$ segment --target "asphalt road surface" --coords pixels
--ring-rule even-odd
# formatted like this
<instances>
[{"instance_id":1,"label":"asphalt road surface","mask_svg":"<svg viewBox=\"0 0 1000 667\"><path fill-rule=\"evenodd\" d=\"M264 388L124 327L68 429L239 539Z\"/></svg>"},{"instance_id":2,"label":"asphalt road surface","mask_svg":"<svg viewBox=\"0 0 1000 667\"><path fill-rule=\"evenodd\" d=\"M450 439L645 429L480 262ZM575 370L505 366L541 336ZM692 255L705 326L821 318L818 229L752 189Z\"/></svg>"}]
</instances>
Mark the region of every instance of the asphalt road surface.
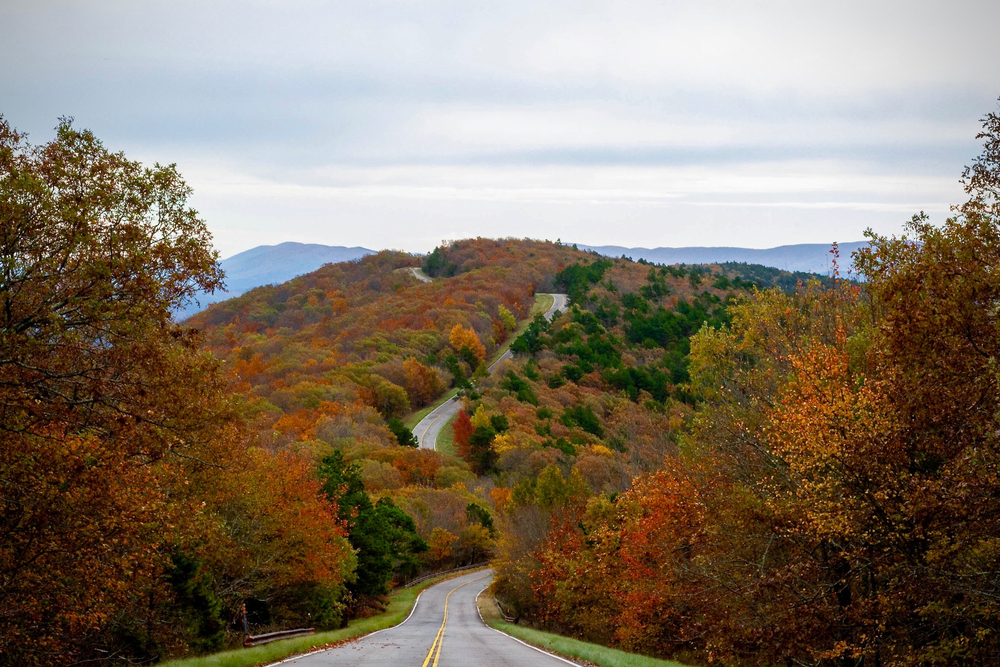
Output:
<instances>
[{"instance_id":1,"label":"asphalt road surface","mask_svg":"<svg viewBox=\"0 0 1000 667\"><path fill-rule=\"evenodd\" d=\"M439 433L451 418L462 406L461 400L456 397L447 401L436 408L427 415L414 427L413 432L418 440L420 448L435 449L435 444ZM551 319L556 311L564 312L566 308L568 299L567 294L551 294L554 298L553 304L545 313L546 319ZM492 373L502 361L513 358L509 349L488 368Z\"/></svg>"},{"instance_id":2,"label":"asphalt road surface","mask_svg":"<svg viewBox=\"0 0 1000 667\"><path fill-rule=\"evenodd\" d=\"M481 619L476 608L476 597L488 584L492 577L491 570L475 572L442 582L423 591L411 615L401 624L331 649L287 660L280 664L301 667L358 666L407 667L563 667L575 664L529 646L486 626Z\"/></svg>"}]
</instances>

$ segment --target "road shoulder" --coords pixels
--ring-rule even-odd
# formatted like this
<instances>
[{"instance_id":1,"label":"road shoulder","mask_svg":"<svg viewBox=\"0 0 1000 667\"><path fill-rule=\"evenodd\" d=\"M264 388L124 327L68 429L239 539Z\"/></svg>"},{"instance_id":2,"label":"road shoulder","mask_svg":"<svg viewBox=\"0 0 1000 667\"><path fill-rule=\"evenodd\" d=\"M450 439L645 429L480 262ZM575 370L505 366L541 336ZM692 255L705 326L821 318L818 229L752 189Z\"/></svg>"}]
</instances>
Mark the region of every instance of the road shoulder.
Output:
<instances>
[{"instance_id":1,"label":"road shoulder","mask_svg":"<svg viewBox=\"0 0 1000 667\"><path fill-rule=\"evenodd\" d=\"M487 589L480 593L476 601L480 616L487 626L515 640L574 665L604 667L689 667L681 663L644 656L574 639L551 633L506 622L502 617L493 598Z\"/></svg>"}]
</instances>

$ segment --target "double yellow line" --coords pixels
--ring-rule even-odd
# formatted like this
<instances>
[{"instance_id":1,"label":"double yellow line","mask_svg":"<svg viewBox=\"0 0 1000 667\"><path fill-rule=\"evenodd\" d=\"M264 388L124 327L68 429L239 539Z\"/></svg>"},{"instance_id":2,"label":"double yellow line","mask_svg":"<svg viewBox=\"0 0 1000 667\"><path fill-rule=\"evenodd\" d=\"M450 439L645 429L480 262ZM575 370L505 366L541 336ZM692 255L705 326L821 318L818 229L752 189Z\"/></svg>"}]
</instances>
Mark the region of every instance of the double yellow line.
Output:
<instances>
[{"instance_id":1,"label":"double yellow line","mask_svg":"<svg viewBox=\"0 0 1000 667\"><path fill-rule=\"evenodd\" d=\"M449 602L451 594L460 588L471 583L487 578L489 575L471 580L455 587L447 594L444 607L444 614L442 623L428 654L423 662L422 667L426 667L430 664L434 667L438 667L445 628L447 623Z\"/></svg>"}]
</instances>

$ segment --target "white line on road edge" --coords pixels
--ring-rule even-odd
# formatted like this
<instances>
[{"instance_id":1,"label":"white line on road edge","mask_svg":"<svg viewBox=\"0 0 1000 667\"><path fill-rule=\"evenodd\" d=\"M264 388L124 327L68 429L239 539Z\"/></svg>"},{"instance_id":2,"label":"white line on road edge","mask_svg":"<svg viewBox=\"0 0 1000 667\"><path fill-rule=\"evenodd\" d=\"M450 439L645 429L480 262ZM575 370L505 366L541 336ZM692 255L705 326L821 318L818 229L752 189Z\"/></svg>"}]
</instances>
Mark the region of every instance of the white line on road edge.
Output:
<instances>
[{"instance_id":1,"label":"white line on road edge","mask_svg":"<svg viewBox=\"0 0 1000 667\"><path fill-rule=\"evenodd\" d=\"M521 640L509 634L488 625L483 618L478 606L478 597L486 590L485 586L476 597L476 608L480 618L483 623L487 628L541 653L559 660L575 667L584 667L578 663L573 662L554 653L545 650Z\"/></svg>"},{"instance_id":2,"label":"white line on road edge","mask_svg":"<svg viewBox=\"0 0 1000 667\"><path fill-rule=\"evenodd\" d=\"M329 650L324 648L325 649L320 649L309 652L310 653L301 654L288 658L275 663L270 663L269 665L265 665L265 667L272 667L303 658Z\"/></svg>"},{"instance_id":3,"label":"white line on road edge","mask_svg":"<svg viewBox=\"0 0 1000 667\"><path fill-rule=\"evenodd\" d=\"M418 595L410 612L406 618L398 624L391 626L363 635L349 639L348 641L356 641L361 639L368 638L374 635L387 630L399 627L407 622L415 611L419 602L421 596L424 591L421 591ZM277 662L266 665L263 667L273 667L307 657L316 654L330 650L332 650L339 647L317 649L308 653L296 655Z\"/></svg>"},{"instance_id":4,"label":"white line on road edge","mask_svg":"<svg viewBox=\"0 0 1000 667\"><path fill-rule=\"evenodd\" d=\"M420 438L422 449L422 441L431 427L439 421L439 420L446 415L443 413L437 416L425 429ZM435 409L435 411L443 407L447 406L450 402L454 401L458 397L454 397L451 399L447 400ZM436 450L436 446L429 448ZM429 416L434 412L433 411L427 415Z\"/></svg>"}]
</instances>

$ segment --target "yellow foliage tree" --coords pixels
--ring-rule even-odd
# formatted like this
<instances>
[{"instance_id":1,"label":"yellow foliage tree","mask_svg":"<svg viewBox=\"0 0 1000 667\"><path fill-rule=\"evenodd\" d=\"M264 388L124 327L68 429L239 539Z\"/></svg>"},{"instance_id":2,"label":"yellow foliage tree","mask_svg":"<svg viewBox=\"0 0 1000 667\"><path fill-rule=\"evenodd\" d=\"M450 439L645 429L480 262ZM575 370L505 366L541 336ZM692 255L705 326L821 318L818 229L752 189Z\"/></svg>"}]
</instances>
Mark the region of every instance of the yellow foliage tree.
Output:
<instances>
[{"instance_id":1,"label":"yellow foliage tree","mask_svg":"<svg viewBox=\"0 0 1000 667\"><path fill-rule=\"evenodd\" d=\"M485 360L486 354L485 348L473 329L466 329L457 323L452 329L449 336L449 343L456 351L460 351L464 348L469 348L480 361Z\"/></svg>"},{"instance_id":2,"label":"yellow foliage tree","mask_svg":"<svg viewBox=\"0 0 1000 667\"><path fill-rule=\"evenodd\" d=\"M429 540L429 556L434 563L440 563L452 557L452 547L455 541L459 538L444 528L436 527L432 531Z\"/></svg>"},{"instance_id":3,"label":"yellow foliage tree","mask_svg":"<svg viewBox=\"0 0 1000 667\"><path fill-rule=\"evenodd\" d=\"M471 422L474 427L485 427L490 425L490 418L485 408L481 403L471 418Z\"/></svg>"},{"instance_id":4,"label":"yellow foliage tree","mask_svg":"<svg viewBox=\"0 0 1000 667\"><path fill-rule=\"evenodd\" d=\"M490 554L494 546L494 542L489 533L488 529L479 524L474 524L464 527L459 538L459 544L470 563L474 563L478 562Z\"/></svg>"},{"instance_id":5,"label":"yellow foliage tree","mask_svg":"<svg viewBox=\"0 0 1000 667\"><path fill-rule=\"evenodd\" d=\"M501 304L498 310L499 318L500 320L508 331L513 331L516 327L516 321L511 311Z\"/></svg>"},{"instance_id":6,"label":"yellow foliage tree","mask_svg":"<svg viewBox=\"0 0 1000 667\"><path fill-rule=\"evenodd\" d=\"M517 448L516 442L511 433L502 433L495 436L492 447L495 452L500 454Z\"/></svg>"}]
</instances>

